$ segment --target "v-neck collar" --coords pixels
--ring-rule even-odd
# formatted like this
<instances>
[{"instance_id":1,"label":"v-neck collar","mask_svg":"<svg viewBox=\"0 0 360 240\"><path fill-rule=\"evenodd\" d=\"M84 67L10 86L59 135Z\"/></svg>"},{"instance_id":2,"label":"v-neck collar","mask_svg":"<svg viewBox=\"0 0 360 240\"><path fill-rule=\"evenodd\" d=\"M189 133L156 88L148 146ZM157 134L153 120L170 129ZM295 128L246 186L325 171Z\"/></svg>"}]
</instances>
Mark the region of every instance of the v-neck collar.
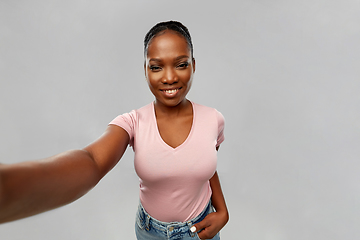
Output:
<instances>
[{"instance_id":1,"label":"v-neck collar","mask_svg":"<svg viewBox=\"0 0 360 240\"><path fill-rule=\"evenodd\" d=\"M181 144L176 147L175 148L166 143L162 137L161 136L158 126L156 117L155 110L154 102L151 103L152 112L153 118L154 123L157 134L158 137L160 141L165 147L170 149L174 151L180 149L185 145L186 145L188 141L190 141L191 136L194 130L195 120L196 117L195 106L193 102L189 100L190 104L191 102L193 116L191 129L187 137Z\"/></svg>"}]
</instances>

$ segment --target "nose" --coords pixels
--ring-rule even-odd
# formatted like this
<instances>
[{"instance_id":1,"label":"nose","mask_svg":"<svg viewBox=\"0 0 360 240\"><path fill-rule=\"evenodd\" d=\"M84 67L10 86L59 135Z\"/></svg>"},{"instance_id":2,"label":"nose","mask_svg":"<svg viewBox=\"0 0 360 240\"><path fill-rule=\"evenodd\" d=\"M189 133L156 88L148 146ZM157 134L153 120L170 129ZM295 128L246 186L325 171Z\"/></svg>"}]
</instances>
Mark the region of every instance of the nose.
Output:
<instances>
[{"instance_id":1,"label":"nose","mask_svg":"<svg viewBox=\"0 0 360 240\"><path fill-rule=\"evenodd\" d=\"M178 82L178 77L176 73L175 69L170 68L166 68L164 72L163 78L162 79L162 83L167 84L173 84L177 82Z\"/></svg>"}]
</instances>

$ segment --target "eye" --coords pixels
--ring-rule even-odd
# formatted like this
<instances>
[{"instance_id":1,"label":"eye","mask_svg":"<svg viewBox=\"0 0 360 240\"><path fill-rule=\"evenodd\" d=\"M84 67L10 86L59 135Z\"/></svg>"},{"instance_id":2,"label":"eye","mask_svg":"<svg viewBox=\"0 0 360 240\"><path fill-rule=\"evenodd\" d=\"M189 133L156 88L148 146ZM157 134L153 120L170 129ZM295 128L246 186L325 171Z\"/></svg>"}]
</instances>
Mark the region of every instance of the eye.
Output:
<instances>
[{"instance_id":1,"label":"eye","mask_svg":"<svg viewBox=\"0 0 360 240\"><path fill-rule=\"evenodd\" d=\"M188 67L189 65L189 63L187 62L182 62L184 63L180 63L177 67L177 68L184 69Z\"/></svg>"},{"instance_id":2,"label":"eye","mask_svg":"<svg viewBox=\"0 0 360 240\"><path fill-rule=\"evenodd\" d=\"M161 67L155 65L151 65L150 64L149 69L154 72L162 70L161 69Z\"/></svg>"}]
</instances>

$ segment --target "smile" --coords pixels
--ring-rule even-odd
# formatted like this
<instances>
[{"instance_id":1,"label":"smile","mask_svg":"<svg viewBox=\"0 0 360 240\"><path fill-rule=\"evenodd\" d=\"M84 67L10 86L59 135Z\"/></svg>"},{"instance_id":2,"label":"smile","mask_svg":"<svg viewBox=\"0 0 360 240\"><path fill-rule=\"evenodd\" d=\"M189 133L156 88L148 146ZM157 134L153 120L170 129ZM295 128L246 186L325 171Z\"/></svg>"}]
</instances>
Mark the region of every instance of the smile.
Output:
<instances>
[{"instance_id":1,"label":"smile","mask_svg":"<svg viewBox=\"0 0 360 240\"><path fill-rule=\"evenodd\" d=\"M172 97L175 96L177 92L182 88L180 87L181 88L169 89L164 89L160 90L168 97Z\"/></svg>"},{"instance_id":2,"label":"smile","mask_svg":"<svg viewBox=\"0 0 360 240\"><path fill-rule=\"evenodd\" d=\"M174 93L177 91L178 91L178 89L174 89L170 90L165 90L166 93L171 93L169 94Z\"/></svg>"}]
</instances>

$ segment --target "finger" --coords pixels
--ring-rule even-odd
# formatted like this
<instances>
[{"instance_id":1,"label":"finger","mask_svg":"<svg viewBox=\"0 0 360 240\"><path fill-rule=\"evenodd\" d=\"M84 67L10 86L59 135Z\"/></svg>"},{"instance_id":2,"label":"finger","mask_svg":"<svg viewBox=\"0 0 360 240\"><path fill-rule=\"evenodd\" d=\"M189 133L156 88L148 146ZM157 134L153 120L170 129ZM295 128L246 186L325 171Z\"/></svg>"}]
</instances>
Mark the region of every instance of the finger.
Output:
<instances>
[{"instance_id":1,"label":"finger","mask_svg":"<svg viewBox=\"0 0 360 240\"><path fill-rule=\"evenodd\" d=\"M206 227L208 226L208 224L206 220L205 219L193 225L190 229L191 232L196 232L200 231Z\"/></svg>"},{"instance_id":2,"label":"finger","mask_svg":"<svg viewBox=\"0 0 360 240\"><path fill-rule=\"evenodd\" d=\"M201 239L209 239L213 238L213 236L211 236L216 234L211 234L211 231L209 231L209 228L205 228L204 230L199 233L198 232L198 237Z\"/></svg>"}]
</instances>

